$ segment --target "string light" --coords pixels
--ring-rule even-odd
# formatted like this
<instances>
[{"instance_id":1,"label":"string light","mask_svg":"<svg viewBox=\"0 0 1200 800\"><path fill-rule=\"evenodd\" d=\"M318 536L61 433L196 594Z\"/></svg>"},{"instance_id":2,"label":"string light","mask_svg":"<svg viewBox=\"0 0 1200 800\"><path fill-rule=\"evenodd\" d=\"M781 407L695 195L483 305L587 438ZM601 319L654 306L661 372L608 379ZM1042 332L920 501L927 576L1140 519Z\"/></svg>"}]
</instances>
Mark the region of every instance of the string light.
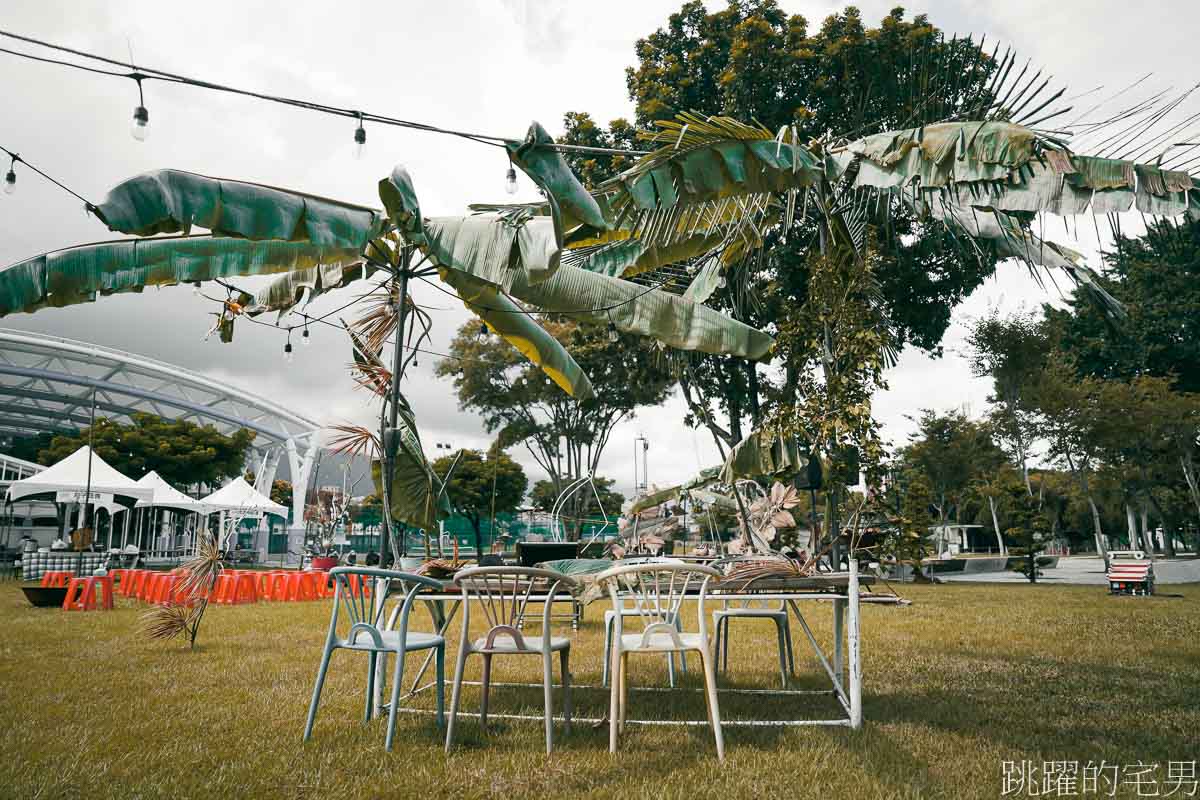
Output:
<instances>
[{"instance_id":1,"label":"string light","mask_svg":"<svg viewBox=\"0 0 1200 800\"><path fill-rule=\"evenodd\" d=\"M518 187L516 173L515 169L511 163L506 173L505 186L506 193L513 196L517 191Z\"/></svg>"},{"instance_id":2,"label":"string light","mask_svg":"<svg viewBox=\"0 0 1200 800\"><path fill-rule=\"evenodd\" d=\"M13 153L10 168L6 174L5 178L4 193L12 195L16 189L16 183L15 164L19 157Z\"/></svg>"},{"instance_id":3,"label":"string light","mask_svg":"<svg viewBox=\"0 0 1200 800\"><path fill-rule=\"evenodd\" d=\"M138 141L145 141L149 134L149 115L144 103L144 97L142 85L142 76L135 74L134 79L137 83L139 96L139 103L134 111L131 126L131 134L134 139Z\"/></svg>"},{"instance_id":4,"label":"string light","mask_svg":"<svg viewBox=\"0 0 1200 800\"><path fill-rule=\"evenodd\" d=\"M719 273L717 283L717 288L724 288L727 286L727 282L726 278L723 273Z\"/></svg>"},{"instance_id":5,"label":"string light","mask_svg":"<svg viewBox=\"0 0 1200 800\"><path fill-rule=\"evenodd\" d=\"M290 331L289 329L288 338L284 346L283 356L285 363L292 364L294 357L292 344L290 340Z\"/></svg>"},{"instance_id":6,"label":"string light","mask_svg":"<svg viewBox=\"0 0 1200 800\"><path fill-rule=\"evenodd\" d=\"M302 332L301 341L303 346L308 347L311 343L310 333L309 331L307 318L306 317L304 327Z\"/></svg>"},{"instance_id":7,"label":"string light","mask_svg":"<svg viewBox=\"0 0 1200 800\"><path fill-rule=\"evenodd\" d=\"M607 325L607 337L609 342L616 344L619 340L619 332L612 319L610 310L608 315L609 319Z\"/></svg>"},{"instance_id":8,"label":"string light","mask_svg":"<svg viewBox=\"0 0 1200 800\"><path fill-rule=\"evenodd\" d=\"M358 118L358 126L354 134L354 157L357 159L362 159L365 153L367 137L365 129L363 126L363 116L361 112L357 114Z\"/></svg>"},{"instance_id":9,"label":"string light","mask_svg":"<svg viewBox=\"0 0 1200 800\"><path fill-rule=\"evenodd\" d=\"M480 333L480 337L485 337L489 335L490 331L488 326L486 322L481 324Z\"/></svg>"}]
</instances>

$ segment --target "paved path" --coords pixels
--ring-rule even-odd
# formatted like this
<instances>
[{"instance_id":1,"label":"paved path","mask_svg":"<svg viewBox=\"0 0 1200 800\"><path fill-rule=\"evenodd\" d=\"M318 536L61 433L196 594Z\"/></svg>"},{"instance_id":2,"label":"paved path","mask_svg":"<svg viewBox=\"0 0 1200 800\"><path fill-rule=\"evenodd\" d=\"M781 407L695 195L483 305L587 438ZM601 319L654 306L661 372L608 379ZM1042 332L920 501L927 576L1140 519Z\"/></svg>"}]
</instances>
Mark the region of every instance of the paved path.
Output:
<instances>
[{"instance_id":1,"label":"paved path","mask_svg":"<svg viewBox=\"0 0 1200 800\"><path fill-rule=\"evenodd\" d=\"M1044 570L1044 575L1038 578L1039 582L1081 585L1106 585L1103 559L1093 556L1060 557L1057 567ZM1168 560L1159 558L1154 562L1156 584L1200 582L1200 559L1192 558ZM970 574L937 575L939 579L949 582L972 582L995 583L1028 582L1020 573L1002 571Z\"/></svg>"}]
</instances>

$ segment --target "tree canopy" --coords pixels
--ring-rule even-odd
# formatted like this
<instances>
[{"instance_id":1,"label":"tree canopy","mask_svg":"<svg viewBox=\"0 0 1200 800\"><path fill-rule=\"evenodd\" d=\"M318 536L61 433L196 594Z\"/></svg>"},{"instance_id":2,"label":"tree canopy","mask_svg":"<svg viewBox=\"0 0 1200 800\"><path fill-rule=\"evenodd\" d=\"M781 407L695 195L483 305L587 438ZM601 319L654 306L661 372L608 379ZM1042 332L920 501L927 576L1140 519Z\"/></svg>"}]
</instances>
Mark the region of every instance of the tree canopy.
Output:
<instances>
[{"instance_id":1,"label":"tree canopy","mask_svg":"<svg viewBox=\"0 0 1200 800\"><path fill-rule=\"evenodd\" d=\"M254 432L242 428L228 437L209 425L201 426L186 420L167 420L152 414L135 412L129 425L104 418L97 419L93 430L86 428L73 435L55 435L48 446L37 453L38 464L50 465L68 456L91 439L95 453L125 475L137 478L152 470L175 486L216 485L242 474L247 452L255 437Z\"/></svg>"},{"instance_id":2,"label":"tree canopy","mask_svg":"<svg viewBox=\"0 0 1200 800\"><path fill-rule=\"evenodd\" d=\"M482 520L491 518L493 514L514 511L522 503L529 482L522 467L501 450L494 447L485 455L482 451L468 449L444 456L433 462L433 469L440 476L446 476L457 456L457 462L446 485L446 491L452 507L470 521L475 533L477 552L482 554Z\"/></svg>"}]
</instances>

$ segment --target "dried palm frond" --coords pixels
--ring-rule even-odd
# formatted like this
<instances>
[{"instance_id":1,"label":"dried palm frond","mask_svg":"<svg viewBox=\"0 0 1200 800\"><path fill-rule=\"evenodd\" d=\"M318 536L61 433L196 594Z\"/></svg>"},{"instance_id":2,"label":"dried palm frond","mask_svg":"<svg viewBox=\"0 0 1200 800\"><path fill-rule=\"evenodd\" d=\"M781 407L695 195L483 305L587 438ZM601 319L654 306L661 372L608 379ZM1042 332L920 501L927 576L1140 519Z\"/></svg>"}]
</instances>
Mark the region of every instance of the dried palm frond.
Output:
<instances>
[{"instance_id":1,"label":"dried palm frond","mask_svg":"<svg viewBox=\"0 0 1200 800\"><path fill-rule=\"evenodd\" d=\"M152 640L168 640L185 633L189 633L198 608L185 605L172 603L154 606L140 617L143 632Z\"/></svg>"},{"instance_id":2,"label":"dried palm frond","mask_svg":"<svg viewBox=\"0 0 1200 800\"><path fill-rule=\"evenodd\" d=\"M743 590L755 581L765 579L780 579L804 577L812 574L815 564L809 559L804 559L803 563L779 556L778 558L757 558L734 562L724 579L724 583L737 582Z\"/></svg>"},{"instance_id":3,"label":"dried palm frond","mask_svg":"<svg viewBox=\"0 0 1200 800\"><path fill-rule=\"evenodd\" d=\"M469 562L456 558L450 559L434 559L424 562L415 570L415 574L428 576L437 579L446 579L451 578L460 570L467 566Z\"/></svg>"},{"instance_id":4,"label":"dried palm frond","mask_svg":"<svg viewBox=\"0 0 1200 800\"><path fill-rule=\"evenodd\" d=\"M377 434L366 427L349 424L335 424L328 428L338 434L328 443L331 451L336 454L346 454L352 456L365 456L372 459L377 459L382 449Z\"/></svg>"}]
</instances>

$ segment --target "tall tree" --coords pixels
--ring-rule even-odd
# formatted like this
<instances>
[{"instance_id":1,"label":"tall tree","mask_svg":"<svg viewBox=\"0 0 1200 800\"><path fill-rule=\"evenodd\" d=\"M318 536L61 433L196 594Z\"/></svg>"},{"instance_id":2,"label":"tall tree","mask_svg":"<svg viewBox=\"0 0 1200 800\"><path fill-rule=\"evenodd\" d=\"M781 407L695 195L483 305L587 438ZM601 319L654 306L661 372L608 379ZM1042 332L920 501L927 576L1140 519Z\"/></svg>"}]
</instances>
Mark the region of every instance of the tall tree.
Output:
<instances>
[{"instance_id":1,"label":"tall tree","mask_svg":"<svg viewBox=\"0 0 1200 800\"><path fill-rule=\"evenodd\" d=\"M1027 493L1033 495L1028 463L1035 436L1035 410L1032 406L1031 395L1045 365L1051 345L1050 338L1038 316L1031 313L1018 313L1004 318L996 310L971 324L967 339L970 367L975 377L990 377L993 382L993 392L989 399L993 406L991 417L994 433L1019 465Z\"/></svg>"},{"instance_id":2,"label":"tall tree","mask_svg":"<svg viewBox=\"0 0 1200 800\"><path fill-rule=\"evenodd\" d=\"M600 389L593 398L581 401L569 397L498 337L487 335L478 323L466 323L458 332L450 347L451 357L437 363L437 375L453 377L461 408L478 412L487 431L496 434L501 447L523 446L547 473L556 496L574 479L594 474L615 425L633 415L638 407L657 405L667 398L673 379L661 363L659 351L638 338L616 333L599 326L544 319L542 325L569 348L577 363ZM580 518L589 498L577 492L567 515Z\"/></svg>"},{"instance_id":3,"label":"tall tree","mask_svg":"<svg viewBox=\"0 0 1200 800\"><path fill-rule=\"evenodd\" d=\"M805 18L786 14L773 0L732 0L711 14L701 2L686 2L661 28L636 43L637 64L626 70L627 89L636 106L635 126L642 127L685 111L755 120L773 130L793 125L799 139L837 134L852 136L908 125L935 107L948 113L966 98L982 94L993 63L963 40L944 41L923 14L908 20L900 8L891 12L874 28L867 27L854 7L829 17L813 32ZM879 232L887 240L874 273L894 348L910 343L937 352L952 309L994 269L994 260L950 246L940 225L924 225L901 213ZM811 255L820 248L817 227L799 214L789 228L777 223L764 232L762 255L732 269L729 278L706 302L757 327L770 329L803 309L809 296ZM706 426L723 452L761 422L771 402L769 381L750 363L725 357L691 355L679 377L690 424ZM565 142L620 148L632 141L630 122L615 119L606 131L585 113L567 114ZM595 186L626 164L624 156L587 153L571 156L572 165ZM956 79L912 89L922 59L937 58ZM803 363L786 365L775 398L790 403Z\"/></svg>"},{"instance_id":4,"label":"tall tree","mask_svg":"<svg viewBox=\"0 0 1200 800\"><path fill-rule=\"evenodd\" d=\"M254 432L242 428L228 437L209 425L202 426L185 420L167 420L152 414L138 412L131 415L131 424L126 424L98 418L93 430L84 428L78 434L55 436L49 446L38 453L38 463L49 465L63 459L91 440L96 454L122 473L136 478L152 470L174 486L213 485L242 474L247 451L255 437Z\"/></svg>"},{"instance_id":5,"label":"tall tree","mask_svg":"<svg viewBox=\"0 0 1200 800\"><path fill-rule=\"evenodd\" d=\"M457 458L457 463L446 486L446 490L453 508L469 520L474 531L476 552L481 557L484 553L482 541L482 520L493 520L496 514L514 511L525 497L528 481L522 468L499 448L493 447L485 454L477 450L462 450L455 454L444 456L433 463L433 468L438 475L446 475Z\"/></svg>"},{"instance_id":6,"label":"tall tree","mask_svg":"<svg viewBox=\"0 0 1200 800\"><path fill-rule=\"evenodd\" d=\"M901 449L899 455L906 469L916 472L928 482L931 503L937 510L937 523L944 524L957 518L959 506L968 498L973 482L999 471L1007 465L1007 459L994 440L990 424L969 419L961 410L941 414L925 409L918 419L918 431L910 437L910 443Z\"/></svg>"}]
</instances>

